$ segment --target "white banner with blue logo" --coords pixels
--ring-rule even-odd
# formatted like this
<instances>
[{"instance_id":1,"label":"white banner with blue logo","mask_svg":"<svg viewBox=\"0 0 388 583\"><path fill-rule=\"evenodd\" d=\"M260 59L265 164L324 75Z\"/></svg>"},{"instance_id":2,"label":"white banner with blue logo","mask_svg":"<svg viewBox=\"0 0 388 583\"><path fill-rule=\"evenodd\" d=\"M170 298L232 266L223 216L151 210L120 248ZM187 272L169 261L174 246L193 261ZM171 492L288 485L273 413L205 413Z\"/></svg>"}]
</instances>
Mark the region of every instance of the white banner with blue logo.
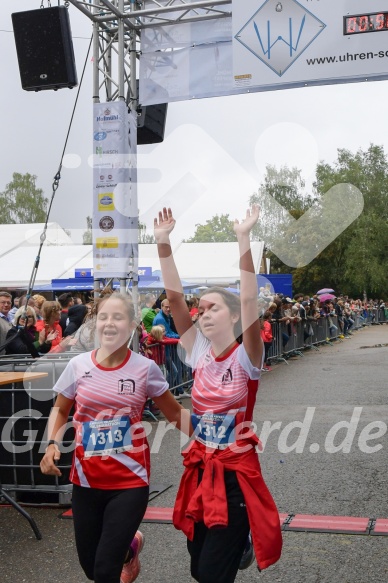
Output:
<instances>
[{"instance_id":1,"label":"white banner with blue logo","mask_svg":"<svg viewBox=\"0 0 388 583\"><path fill-rule=\"evenodd\" d=\"M138 255L138 215L136 161L136 118L132 113L128 113L126 103L114 102L94 104L93 111L94 118L93 129L93 257L95 278L127 278L131 272L137 273Z\"/></svg>"},{"instance_id":2,"label":"white banner with blue logo","mask_svg":"<svg viewBox=\"0 0 388 583\"><path fill-rule=\"evenodd\" d=\"M330 84L388 78L388 3L376 0L272 0L232 0L233 46L233 70L235 87L247 88L258 86L267 89L314 84Z\"/></svg>"},{"instance_id":3,"label":"white banner with blue logo","mask_svg":"<svg viewBox=\"0 0 388 583\"><path fill-rule=\"evenodd\" d=\"M207 20L152 27L152 18L141 34L140 79L140 103L146 105L198 98L308 86L388 79L388 2L383 0L232 0L230 7L231 17L223 17ZM145 0L145 8L150 8L154 2ZM166 6L167 0L160 0L160 5Z\"/></svg>"}]
</instances>

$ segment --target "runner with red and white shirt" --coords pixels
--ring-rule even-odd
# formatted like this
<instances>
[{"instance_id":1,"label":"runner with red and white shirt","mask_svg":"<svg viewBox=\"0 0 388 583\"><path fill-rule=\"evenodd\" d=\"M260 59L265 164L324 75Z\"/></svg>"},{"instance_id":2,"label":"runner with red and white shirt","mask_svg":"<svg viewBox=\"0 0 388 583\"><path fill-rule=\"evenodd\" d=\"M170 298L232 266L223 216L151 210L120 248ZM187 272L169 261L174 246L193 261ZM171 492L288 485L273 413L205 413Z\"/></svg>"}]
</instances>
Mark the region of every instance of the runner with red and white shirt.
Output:
<instances>
[{"instance_id":1,"label":"runner with red and white shirt","mask_svg":"<svg viewBox=\"0 0 388 583\"><path fill-rule=\"evenodd\" d=\"M96 330L101 347L97 350L76 356L70 361L54 388L58 395L48 423L48 446L41 462L42 473L60 476L61 472L55 464L60 458L60 444L71 409L74 405L75 448L70 478L73 483L72 505L76 543L80 563L87 577L97 583L130 583L136 579L140 570L139 554L144 542L143 536L138 529L147 507L149 490L150 458L148 444L141 421L146 400L151 398L163 412L166 418L180 427L184 425L189 433L190 421L189 415L173 397L159 368L154 362L129 350L127 346L131 333L135 326L133 304L127 296L113 294L98 301Z\"/></svg>"},{"instance_id":2,"label":"runner with red and white shirt","mask_svg":"<svg viewBox=\"0 0 388 583\"><path fill-rule=\"evenodd\" d=\"M278 511L262 477L257 451L259 440L250 428L263 358L263 347L257 309L257 283L250 246L250 231L258 220L259 210L255 204L240 224L236 219L234 226L240 252L240 297L221 288L211 288L202 294L199 303L199 330L193 324L185 302L181 283L171 250L170 235L175 225L171 210L164 208L154 222L154 229L165 287L176 327L188 356L186 361L193 367L194 381L192 392L193 415L192 420L196 438L183 454L185 470L181 480L173 515L174 526L186 533L191 560L191 576L200 583L234 583L239 568L250 566L249 555L253 555L249 532L251 532L258 568L263 569L279 560L282 544Z\"/></svg>"}]
</instances>

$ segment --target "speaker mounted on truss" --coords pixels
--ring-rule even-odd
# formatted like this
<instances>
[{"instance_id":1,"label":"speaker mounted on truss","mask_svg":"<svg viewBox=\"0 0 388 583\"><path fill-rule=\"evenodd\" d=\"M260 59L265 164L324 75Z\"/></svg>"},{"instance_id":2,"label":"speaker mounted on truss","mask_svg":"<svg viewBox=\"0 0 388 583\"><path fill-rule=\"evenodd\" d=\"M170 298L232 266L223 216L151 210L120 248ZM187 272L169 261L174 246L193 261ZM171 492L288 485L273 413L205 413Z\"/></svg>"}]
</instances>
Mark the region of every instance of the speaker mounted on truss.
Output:
<instances>
[{"instance_id":1,"label":"speaker mounted on truss","mask_svg":"<svg viewBox=\"0 0 388 583\"><path fill-rule=\"evenodd\" d=\"M12 19L22 87L26 91L56 90L62 88L71 88L78 85L68 9L64 6L58 6L15 13L12 14Z\"/></svg>"},{"instance_id":2,"label":"speaker mounted on truss","mask_svg":"<svg viewBox=\"0 0 388 583\"><path fill-rule=\"evenodd\" d=\"M139 103L137 111L138 115L137 124L137 145L143 145L163 142L164 138L165 127L167 112L167 103L157 104L144 106ZM139 80L137 80L137 91L139 96Z\"/></svg>"}]
</instances>

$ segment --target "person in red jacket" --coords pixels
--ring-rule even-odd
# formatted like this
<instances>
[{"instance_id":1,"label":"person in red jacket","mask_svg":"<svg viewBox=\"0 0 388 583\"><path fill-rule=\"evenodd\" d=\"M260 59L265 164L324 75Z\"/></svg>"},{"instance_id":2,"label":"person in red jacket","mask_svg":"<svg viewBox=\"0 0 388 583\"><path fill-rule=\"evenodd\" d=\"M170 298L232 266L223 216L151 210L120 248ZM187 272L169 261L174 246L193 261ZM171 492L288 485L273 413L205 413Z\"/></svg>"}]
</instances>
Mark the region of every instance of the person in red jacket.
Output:
<instances>
[{"instance_id":1,"label":"person in red jacket","mask_svg":"<svg viewBox=\"0 0 388 583\"><path fill-rule=\"evenodd\" d=\"M187 308L179 276L172 253L170 236L175 224L171 209L164 208L154 221L154 230L166 292L182 344L187 354L186 362L192 367L194 375L192 393L194 440L183 453L185 469L178 492L173 515L174 526L186 533L191 560L191 576L200 583L234 583L251 532L258 569L264 569L277 561L281 553L282 542L278 510L262 477L257 451L260 442L251 429L253 412L263 361L263 345L257 311L257 281L250 246L250 233L259 216L259 209L255 204L242 222L235 221L234 226L240 254L240 297L221 288L209 288L201 296L198 309L198 327L194 325Z\"/></svg>"},{"instance_id":2,"label":"person in red jacket","mask_svg":"<svg viewBox=\"0 0 388 583\"><path fill-rule=\"evenodd\" d=\"M58 353L66 351L67 348L76 343L72 336L62 337L62 329L59 323L62 309L58 301L45 301L42 306L41 310L43 319L36 322L36 329L39 333L39 339L41 343L45 342L51 345L49 352L52 353Z\"/></svg>"},{"instance_id":3,"label":"person in red jacket","mask_svg":"<svg viewBox=\"0 0 388 583\"><path fill-rule=\"evenodd\" d=\"M268 310L263 315L261 331L261 335L264 345L265 352L264 357L264 361L263 370L268 371L272 370L268 363L268 354L273 342L273 337L271 321L272 317L272 312Z\"/></svg>"}]
</instances>

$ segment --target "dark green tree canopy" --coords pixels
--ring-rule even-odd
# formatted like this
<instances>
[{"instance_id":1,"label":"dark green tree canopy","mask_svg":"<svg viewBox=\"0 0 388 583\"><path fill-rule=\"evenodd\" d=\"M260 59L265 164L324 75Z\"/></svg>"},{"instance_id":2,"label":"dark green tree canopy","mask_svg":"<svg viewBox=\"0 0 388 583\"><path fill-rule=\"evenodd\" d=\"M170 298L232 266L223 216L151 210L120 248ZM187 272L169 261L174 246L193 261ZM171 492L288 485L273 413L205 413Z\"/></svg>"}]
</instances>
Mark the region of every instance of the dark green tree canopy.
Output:
<instances>
[{"instance_id":1,"label":"dark green tree canopy","mask_svg":"<svg viewBox=\"0 0 388 583\"><path fill-rule=\"evenodd\" d=\"M43 190L36 187L36 182L37 176L28 174L13 173L12 181L6 185L5 190L0 193L0 223L5 224L16 223L25 224L40 223L45 222L46 218L48 200L43 195Z\"/></svg>"},{"instance_id":2,"label":"dark green tree canopy","mask_svg":"<svg viewBox=\"0 0 388 583\"><path fill-rule=\"evenodd\" d=\"M289 219L286 212L298 219L308 210L314 212L314 207L332 188L342 184L350 184L360 190L364 200L363 212L329 245L312 261L303 267L291 268L283 263L272 252L268 252L274 272L293 274L294 290L312 293L322 287L333 287L336 291L359 297L365 292L369 295L386 297L388 288L388 160L383 148L372 144L366 151L360 150L354 154L345 149L339 149L337 160L331 165L322 161L316 168L316 180L311 194L304 193L304 183L299 170L283 167L279 170L271 166L267 166L267 174L257 193L251 196L250 203L257 203L262 207L260 223L255 232L256 237L262 239L270 248L272 240L287 242L287 232L289 228ZM305 245L309 238L314 239L314 230L320 229L319 218L311 222L310 228L298 234L300 246ZM339 214L349 212L345 201L339 199L332 211Z\"/></svg>"}]
</instances>

